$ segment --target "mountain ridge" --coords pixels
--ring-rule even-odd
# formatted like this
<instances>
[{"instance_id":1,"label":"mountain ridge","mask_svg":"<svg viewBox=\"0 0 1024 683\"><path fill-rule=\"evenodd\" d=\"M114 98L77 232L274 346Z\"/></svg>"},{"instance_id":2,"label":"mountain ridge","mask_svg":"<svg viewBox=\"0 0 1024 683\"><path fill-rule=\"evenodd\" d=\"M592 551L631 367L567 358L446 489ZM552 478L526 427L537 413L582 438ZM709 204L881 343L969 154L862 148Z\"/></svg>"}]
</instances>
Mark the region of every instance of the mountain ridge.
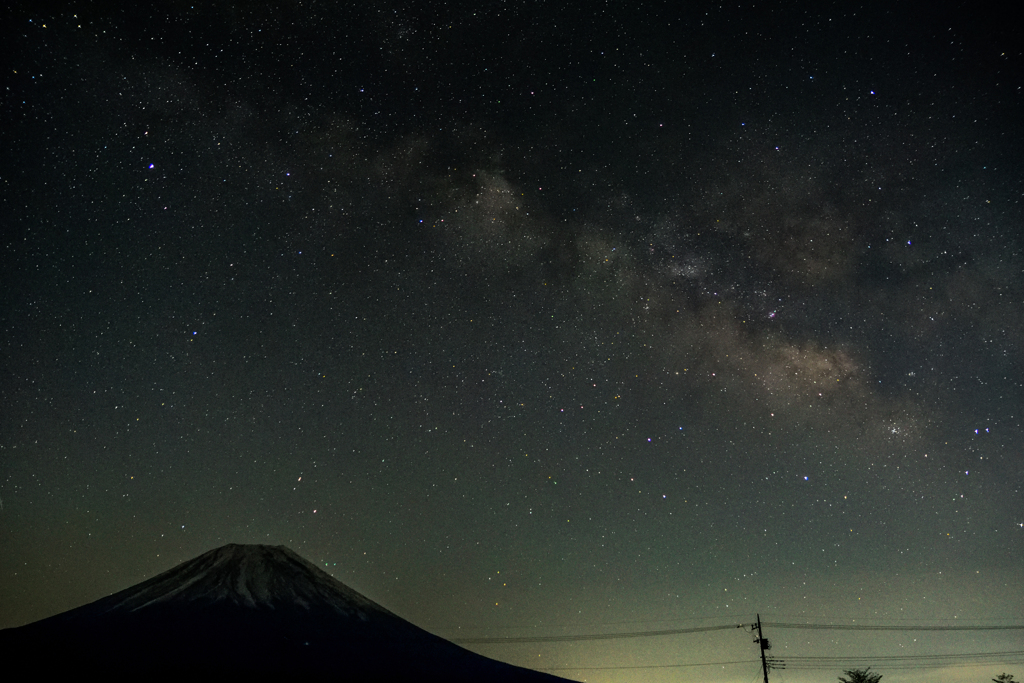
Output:
<instances>
[{"instance_id":1,"label":"mountain ridge","mask_svg":"<svg viewBox=\"0 0 1024 683\"><path fill-rule=\"evenodd\" d=\"M202 678L243 674L260 678L302 675L336 675L347 681L497 681L539 683L565 679L503 663L471 652L415 626L342 583L285 546L229 544L197 556L147 580L99 600L25 626L0 631L0 655L35 662L41 673L79 673L90 670L163 678L185 675Z\"/></svg>"}]
</instances>

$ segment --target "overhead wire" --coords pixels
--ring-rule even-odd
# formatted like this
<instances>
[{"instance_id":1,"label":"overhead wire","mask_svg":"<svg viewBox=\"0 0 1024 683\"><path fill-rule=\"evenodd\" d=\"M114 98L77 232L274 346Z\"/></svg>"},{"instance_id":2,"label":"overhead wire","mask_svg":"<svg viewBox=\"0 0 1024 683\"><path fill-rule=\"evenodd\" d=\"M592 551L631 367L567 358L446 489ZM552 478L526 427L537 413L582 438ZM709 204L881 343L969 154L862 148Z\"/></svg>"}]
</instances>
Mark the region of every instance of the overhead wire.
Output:
<instances>
[{"instance_id":1,"label":"overhead wire","mask_svg":"<svg viewBox=\"0 0 1024 683\"><path fill-rule=\"evenodd\" d=\"M498 644L583 641L653 637L698 633L741 628L745 628L748 624L730 624L694 628L594 634L547 636L523 636L464 638L451 639L458 644ZM803 624L787 622L762 622L762 626L785 629L870 631L979 631L1024 630L1024 625L976 626L912 625L889 626L885 625Z\"/></svg>"},{"instance_id":2,"label":"overhead wire","mask_svg":"<svg viewBox=\"0 0 1024 683\"><path fill-rule=\"evenodd\" d=\"M602 634L547 636L496 637L484 638L466 638L450 639L457 644L494 644L517 643L558 642L636 638L708 632L722 630L744 628L746 624L731 624L702 627L636 632L621 632Z\"/></svg>"},{"instance_id":3,"label":"overhead wire","mask_svg":"<svg viewBox=\"0 0 1024 683\"><path fill-rule=\"evenodd\" d=\"M917 626L909 625L892 626L880 625L840 625L806 624L762 621L762 626L789 629L872 631L976 631L999 630L1024 630L1024 625L982 626L949 626L921 625Z\"/></svg>"},{"instance_id":4,"label":"overhead wire","mask_svg":"<svg viewBox=\"0 0 1024 683\"><path fill-rule=\"evenodd\" d=\"M875 661L919 660L978 658L1008 656L1024 656L1024 649L1015 651L1005 651L981 653L961 653L918 655L861 656L783 656L777 658L788 663L800 661L827 661L831 662L854 661L861 661L868 659Z\"/></svg>"},{"instance_id":5,"label":"overhead wire","mask_svg":"<svg viewBox=\"0 0 1024 683\"><path fill-rule=\"evenodd\" d=\"M775 657L772 667L781 670L826 670L841 666L861 663L876 665L882 665L887 669L918 669L964 667L985 663L1024 663L1024 650L983 653L953 653L937 655L877 656L816 657ZM751 659L727 661L649 665L594 666L580 666L546 667L538 670L549 671L620 670L658 669L734 665L758 663ZM973 660L966 663L965 659Z\"/></svg>"},{"instance_id":6,"label":"overhead wire","mask_svg":"<svg viewBox=\"0 0 1024 683\"><path fill-rule=\"evenodd\" d=\"M961 658L940 662L900 663L902 662L884 663L883 668L887 670L918 670L956 668L965 668L983 665L1000 664L1019 664L1024 663L1024 656L1017 658L999 658L965 661ZM838 663L831 664L824 662L809 664L802 664L783 667L787 670L829 670L843 666L849 666L854 662ZM877 665L876 658L867 657L854 661L867 665Z\"/></svg>"},{"instance_id":7,"label":"overhead wire","mask_svg":"<svg viewBox=\"0 0 1024 683\"><path fill-rule=\"evenodd\" d=\"M816 669L821 670L858 663L882 664L888 669L928 669L970 666L985 663L1024 663L1024 650L980 653L957 653L922 655L844 656L773 656L773 665L777 670ZM452 639L457 644L502 644L591 641L667 636L749 628L749 624L734 624L700 627L644 631L548 636L490 637ZM794 629L859 631L987 631L1024 630L1024 625L869 625L815 624L788 622L760 622L763 627ZM725 661L647 665L596 666L573 666L544 668L545 671L664 669L747 664L754 663L751 659Z\"/></svg>"},{"instance_id":8,"label":"overhead wire","mask_svg":"<svg viewBox=\"0 0 1024 683\"><path fill-rule=\"evenodd\" d=\"M755 663L752 659L746 659L744 660L738 660L714 662L686 663L655 665L631 665L609 666L580 666L548 667L539 670L550 671L600 670L620 670L643 669L684 668L692 667L747 664Z\"/></svg>"}]
</instances>

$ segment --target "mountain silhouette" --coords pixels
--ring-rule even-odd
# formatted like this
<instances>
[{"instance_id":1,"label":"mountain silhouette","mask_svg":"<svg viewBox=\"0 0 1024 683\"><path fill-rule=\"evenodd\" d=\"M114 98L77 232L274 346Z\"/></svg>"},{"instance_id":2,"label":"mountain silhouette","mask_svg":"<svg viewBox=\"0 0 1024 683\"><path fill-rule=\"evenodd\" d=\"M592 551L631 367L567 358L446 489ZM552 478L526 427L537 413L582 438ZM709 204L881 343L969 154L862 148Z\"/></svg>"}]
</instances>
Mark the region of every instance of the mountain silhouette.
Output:
<instances>
[{"instance_id":1,"label":"mountain silhouette","mask_svg":"<svg viewBox=\"0 0 1024 683\"><path fill-rule=\"evenodd\" d=\"M17 628L0 630L0 654L9 662L19 662L23 671L43 675L97 672L117 676L204 679L222 676L281 679L320 674L339 681L486 681L514 683L550 683L567 680L496 661L468 651L413 625L365 597L284 546L230 545L207 552L140 584L81 607Z\"/></svg>"}]
</instances>

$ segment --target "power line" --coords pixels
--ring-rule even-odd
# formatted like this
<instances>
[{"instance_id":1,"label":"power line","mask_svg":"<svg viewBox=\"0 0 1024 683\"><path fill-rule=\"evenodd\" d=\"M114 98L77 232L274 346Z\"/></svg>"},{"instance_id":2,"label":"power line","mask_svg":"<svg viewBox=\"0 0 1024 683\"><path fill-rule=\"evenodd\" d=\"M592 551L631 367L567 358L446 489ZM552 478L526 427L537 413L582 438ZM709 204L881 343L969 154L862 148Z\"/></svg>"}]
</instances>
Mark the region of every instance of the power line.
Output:
<instances>
[{"instance_id":1,"label":"power line","mask_svg":"<svg viewBox=\"0 0 1024 683\"><path fill-rule=\"evenodd\" d=\"M936 668L958 666L971 666L982 663L1017 663L1016 658L1024 659L1024 650L982 653L954 653L933 655L878 656L806 657L775 657L775 663L788 669L826 670L840 666L859 663L884 665L888 669ZM619 670L681 668L746 664L756 663L752 659L727 661L652 665L547 667L539 670L549 671ZM953 660L952 664L941 660Z\"/></svg>"},{"instance_id":2,"label":"power line","mask_svg":"<svg viewBox=\"0 0 1024 683\"><path fill-rule=\"evenodd\" d=\"M584 641L652 637L699 633L740 628L744 628L746 624L729 624L703 627L635 632L619 632L599 634L544 636L498 637L451 639L458 644L500 644ZM1024 625L984 626L912 626L809 624L778 622L762 622L762 626L779 628L815 630L882 631L982 631L1005 630L1024 630Z\"/></svg>"},{"instance_id":3,"label":"power line","mask_svg":"<svg viewBox=\"0 0 1024 683\"><path fill-rule=\"evenodd\" d=\"M762 660L762 669L765 679L769 668L780 670L826 670L854 664L873 664L883 666L887 669L930 669L975 666L983 664L1011 664L1024 663L1024 650L994 652L917 655L840 656L771 656L770 667ZM597 634L476 638L465 638L452 641L461 644L499 644L590 641L692 634L746 628L748 624L722 624L713 626L633 632L621 632ZM785 622L761 622L759 618L757 626L812 630L879 631L987 631L1024 630L1024 625L975 626L961 625L863 625L817 624ZM660 669L751 664L751 659L713 662L698 662L654 665L594 666L556 667L541 669L547 671L582 671Z\"/></svg>"},{"instance_id":4,"label":"power line","mask_svg":"<svg viewBox=\"0 0 1024 683\"><path fill-rule=\"evenodd\" d=\"M739 660L715 662L654 665L603 666L584 666L544 668L539 670L548 671L600 670L620 670L643 669L683 668L690 667L734 665L741 664L751 664L756 662L747 658L746 660Z\"/></svg>"},{"instance_id":5,"label":"power line","mask_svg":"<svg viewBox=\"0 0 1024 683\"><path fill-rule=\"evenodd\" d=\"M955 658L959 659L1010 656L1024 656L1024 650L1006 651L982 653L961 653L918 655L896 655L863 657L865 656L788 656L782 657L786 662L809 661L825 661L834 662L871 660L876 661L917 660L928 660L948 658Z\"/></svg>"},{"instance_id":6,"label":"power line","mask_svg":"<svg viewBox=\"0 0 1024 683\"><path fill-rule=\"evenodd\" d=\"M845 630L868 631L975 631L998 630L1024 630L1024 625L992 626L910 626L856 625L838 625L806 624L775 622L762 622L762 626L771 626L775 628L803 629L812 630Z\"/></svg>"},{"instance_id":7,"label":"power line","mask_svg":"<svg viewBox=\"0 0 1024 683\"><path fill-rule=\"evenodd\" d=\"M556 636L535 636L450 639L457 644L500 644L550 642L559 642L651 637L708 632L722 630L744 628L743 624L730 624L703 627L637 632L623 632L603 634L570 635Z\"/></svg>"},{"instance_id":8,"label":"power line","mask_svg":"<svg viewBox=\"0 0 1024 683\"><path fill-rule=\"evenodd\" d=\"M960 625L968 621L987 622L1010 622L1017 621L1020 617L988 617L984 619L971 619L959 617L935 618L928 619L901 617L890 617L883 619L861 618L846 618L847 621L876 621L892 623L914 622L918 623L927 622L950 622ZM834 621L837 617L828 615L792 614L784 614L778 613L774 616L780 619L786 619L790 618L805 621ZM726 618L743 615L741 614L715 615ZM699 619L708 620L716 617L700 617Z\"/></svg>"},{"instance_id":9,"label":"power line","mask_svg":"<svg viewBox=\"0 0 1024 683\"><path fill-rule=\"evenodd\" d=\"M951 657L948 661L925 662L919 663L884 663L884 670L918 670L956 668L963 668L997 664L1008 665L1024 663L1024 657L1018 658L996 658L965 661ZM830 670L842 666L850 666L851 663L838 663L830 665L824 662L812 664L785 665L785 670ZM862 664L871 665L877 664L873 658L868 657L855 661Z\"/></svg>"}]
</instances>

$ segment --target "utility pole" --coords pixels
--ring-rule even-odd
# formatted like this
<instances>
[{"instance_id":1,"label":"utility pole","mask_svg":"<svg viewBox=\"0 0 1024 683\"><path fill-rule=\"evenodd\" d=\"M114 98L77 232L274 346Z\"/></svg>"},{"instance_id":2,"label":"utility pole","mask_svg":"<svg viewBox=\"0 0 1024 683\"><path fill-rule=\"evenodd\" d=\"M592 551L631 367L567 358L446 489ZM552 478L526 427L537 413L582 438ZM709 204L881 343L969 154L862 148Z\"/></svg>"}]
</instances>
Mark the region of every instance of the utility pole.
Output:
<instances>
[{"instance_id":1,"label":"utility pole","mask_svg":"<svg viewBox=\"0 0 1024 683\"><path fill-rule=\"evenodd\" d=\"M767 639L763 638L760 617L758 613L756 626L758 638L754 641L760 645L760 652L763 674L764 683L768 683L768 666L766 659L765 652L771 648L770 642Z\"/></svg>"}]
</instances>

